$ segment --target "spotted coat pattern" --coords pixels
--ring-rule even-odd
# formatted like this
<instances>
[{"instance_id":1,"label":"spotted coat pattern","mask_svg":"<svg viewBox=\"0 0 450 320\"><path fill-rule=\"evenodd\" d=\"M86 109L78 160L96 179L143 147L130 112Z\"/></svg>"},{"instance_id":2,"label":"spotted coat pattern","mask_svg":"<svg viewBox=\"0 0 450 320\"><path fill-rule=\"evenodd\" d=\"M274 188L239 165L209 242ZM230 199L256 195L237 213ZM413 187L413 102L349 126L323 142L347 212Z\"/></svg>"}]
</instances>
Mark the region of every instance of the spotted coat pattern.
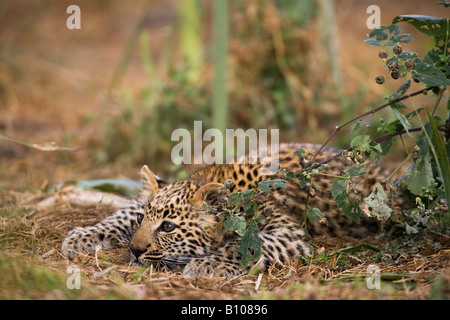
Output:
<instances>
[{"instance_id":1,"label":"spotted coat pattern","mask_svg":"<svg viewBox=\"0 0 450 320\"><path fill-rule=\"evenodd\" d=\"M73 229L68 234L62 244L62 253L71 260L80 253L92 253L99 248L108 249L123 244L128 245L133 260L142 264L157 263L170 267L181 267L184 275L193 277L208 276L222 276L233 278L249 272L249 268L242 269L239 262L241 257L236 248L239 237L218 225L219 220L218 215L210 213L205 206L204 201L213 203L222 189L225 179L230 179L235 183L230 192L256 189L260 181L282 178L281 174L269 175L262 175L263 164L236 164L210 165L198 171L185 180L167 184L160 179L144 166L141 172L143 187L142 198L117 211L111 216L91 227ZM280 264L294 257L310 256L310 246L308 242L311 236L320 235L338 236L343 234L361 238L378 230L377 224L369 218L363 217L361 222L357 223L345 217L340 211L331 195L331 184L333 180L329 175L338 175L350 165L341 159L330 161L327 169L320 172L328 174L314 176L315 192L309 196L309 207L318 207L325 215L324 223L311 223L307 226L308 234L304 232L302 225L304 218L307 193L299 187L295 180L288 180L287 188L278 188L267 195L260 209L264 211L266 218L258 222L259 231L258 236L263 243L261 255L256 265L263 269L271 264ZM280 168L295 172L302 168L299 159L293 152L303 147L309 154L315 154L319 145L289 143L280 145L279 152ZM368 196L382 170L370 163L366 169L370 172L359 179L354 178L353 189L360 197ZM336 154L338 150L326 147L315 160L320 161Z\"/></svg>"}]
</instances>

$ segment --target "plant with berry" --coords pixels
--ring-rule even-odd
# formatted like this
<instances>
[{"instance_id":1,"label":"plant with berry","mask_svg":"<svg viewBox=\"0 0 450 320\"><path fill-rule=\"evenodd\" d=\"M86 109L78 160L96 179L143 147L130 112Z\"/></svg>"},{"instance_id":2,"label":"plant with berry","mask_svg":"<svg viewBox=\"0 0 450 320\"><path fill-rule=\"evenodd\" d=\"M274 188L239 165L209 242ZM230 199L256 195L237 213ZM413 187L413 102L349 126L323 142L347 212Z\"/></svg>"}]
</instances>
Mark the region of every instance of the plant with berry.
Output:
<instances>
[{"instance_id":1,"label":"plant with berry","mask_svg":"<svg viewBox=\"0 0 450 320\"><path fill-rule=\"evenodd\" d=\"M386 135L373 140L380 140L381 157L389 153L395 138L401 138L404 147L406 137L413 140L415 146L410 150L406 150L408 156L402 164L412 161L413 165L408 169L402 180L403 193L415 204L416 208L406 214L404 220L407 232L417 231L419 225L416 221L422 221L421 227L431 228L435 231L441 232L450 230L450 217L448 211L448 204L450 200L450 103L449 96L445 94L450 82L450 56L449 52L450 22L447 18L442 18L414 15L403 15L395 17L390 26L382 26L373 30L365 42L373 46L382 47L378 55L393 80L403 79L403 81L397 90L385 99L394 116L395 121L387 122L382 118L379 119L378 132ZM423 33L434 38L434 47L421 58L418 53L407 51L407 44L413 40L411 34L403 34L399 22L407 22ZM413 101L409 107L401 101L420 95L426 95L431 92L429 107L422 105L418 108ZM419 91L408 93L413 82L424 85ZM381 74L375 77L376 83L381 85L386 82L385 76ZM426 214L426 218L416 218L419 213ZM376 112L385 108L386 104L375 109ZM442 2L446 8L450 5L446 2ZM413 227L407 223L415 223Z\"/></svg>"},{"instance_id":2,"label":"plant with berry","mask_svg":"<svg viewBox=\"0 0 450 320\"><path fill-rule=\"evenodd\" d=\"M390 76L378 75L374 80L382 86L390 77L394 81L402 78L403 81L395 92L386 97L386 103L351 119L338 126L318 151L306 161L307 165L292 176L299 179L299 185L313 186L313 178L312 171L339 157L344 161L352 161L353 165L334 180L331 190L333 196L344 215L356 221L361 217L363 211L358 200L351 200L349 194L352 190L352 178L365 174L364 158L370 158L377 161L390 152L395 140L400 139L407 155L405 159L385 180L378 184L370 195L364 201L368 212L382 221L391 218L392 209L395 205L395 197L399 189L412 204L413 210L401 212L401 217L394 217L404 225L407 232L427 228L438 233L450 231L450 216L448 212L448 204L450 200L450 97L444 94L450 84L450 56L449 52L450 24L449 19L414 15L404 15L394 18L392 24L374 29L365 42L373 46L383 47L378 54ZM342 128L348 125L352 125L352 134L361 129L360 121L368 117L373 122L378 122L377 132L383 135L376 137L372 137L366 133L355 136L350 144L350 148L335 156L319 163L315 162L316 157L321 151ZM399 22L407 22L423 33L434 38L434 47L420 59L418 53L407 51L407 44L413 40L412 35L402 33ZM392 177L408 162L413 163L399 183L391 184ZM429 107L422 105L417 107L412 98L427 94L431 102ZM377 120L374 115L384 109L390 110L395 120L388 122L381 117ZM409 92L413 82L423 87L416 91ZM409 151L405 138L412 140L414 146ZM404 104L405 99L411 101L411 107ZM418 214L426 215L422 219L416 218ZM307 204L307 212L312 211ZM304 159L304 152L299 155ZM448 8L448 3L442 3ZM417 221L424 222L419 225Z\"/></svg>"}]
</instances>

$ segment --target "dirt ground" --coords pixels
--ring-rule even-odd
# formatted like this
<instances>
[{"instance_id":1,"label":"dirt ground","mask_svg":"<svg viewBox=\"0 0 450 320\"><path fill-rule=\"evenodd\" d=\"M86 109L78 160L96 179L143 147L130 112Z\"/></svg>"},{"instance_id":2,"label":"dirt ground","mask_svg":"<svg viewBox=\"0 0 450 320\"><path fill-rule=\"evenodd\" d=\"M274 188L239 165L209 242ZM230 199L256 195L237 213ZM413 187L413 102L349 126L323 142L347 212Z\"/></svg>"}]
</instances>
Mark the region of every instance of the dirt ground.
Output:
<instances>
[{"instance_id":1,"label":"dirt ground","mask_svg":"<svg viewBox=\"0 0 450 320\"><path fill-rule=\"evenodd\" d=\"M112 213L113 209L101 204L83 208L65 201L37 211L36 204L53 195L54 187L63 182L115 177L138 178L139 166L128 166L121 162L99 164L88 149L89 144L99 137L98 123L113 104L105 103L111 79L133 27L129 21L135 21L145 1L136 1L131 5L116 1L78 1L86 13L83 17L83 31L76 33L65 28L67 1L1 1L0 15L0 133L17 139L39 143L55 141L60 145L81 146L82 150L72 153L39 151L16 143L0 140L0 274L0 299L446 299L450 298L450 240L442 235L418 239L403 239L376 237L360 240L349 238L314 238L315 253L311 261L293 261L285 266L231 280L219 278L209 279L191 279L183 277L179 271L156 270L152 267L136 267L129 265L127 248L99 252L94 256L83 256L72 262L65 259L60 252L61 241L72 227L91 225ZM426 1L335 1L340 59L345 95L355 94L362 75L375 76L381 67L372 63L374 50L363 43L368 31L360 26L365 24L367 6L376 2L382 9L382 24L387 24L395 15L415 13L442 16L442 9L430 7ZM152 10L147 23L155 48L168 39L175 19L174 1L160 1ZM135 52L122 81L122 87L138 87L147 81ZM81 270L81 290L70 290L67 284L70 274L66 272L71 265ZM370 290L367 285L370 278L369 265L377 266L381 275L381 288ZM381 97L390 89L371 84L367 88L371 97ZM418 34L411 50L423 51L424 38ZM306 133L297 140L321 143ZM339 251L346 248L355 248L353 253ZM158 57L163 53L156 50L151 53ZM381 259L373 247L382 251ZM405 25L405 32L413 32Z\"/></svg>"}]
</instances>

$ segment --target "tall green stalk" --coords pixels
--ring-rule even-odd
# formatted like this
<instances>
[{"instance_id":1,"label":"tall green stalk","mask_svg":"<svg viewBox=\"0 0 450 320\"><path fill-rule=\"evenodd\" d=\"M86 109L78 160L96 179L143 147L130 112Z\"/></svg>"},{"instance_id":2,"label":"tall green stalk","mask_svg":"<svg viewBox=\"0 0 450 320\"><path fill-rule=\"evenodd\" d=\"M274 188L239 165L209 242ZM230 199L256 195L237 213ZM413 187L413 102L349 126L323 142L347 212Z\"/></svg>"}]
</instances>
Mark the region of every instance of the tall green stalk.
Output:
<instances>
[{"instance_id":1,"label":"tall green stalk","mask_svg":"<svg viewBox=\"0 0 450 320\"><path fill-rule=\"evenodd\" d=\"M202 55L203 51L200 30L200 22L201 20L198 0L184 0L179 2L177 7L179 24L180 40L180 45L182 53L188 68L189 68L187 75L190 81L197 81L201 76L201 71L200 67L202 63Z\"/></svg>"},{"instance_id":2,"label":"tall green stalk","mask_svg":"<svg viewBox=\"0 0 450 320\"><path fill-rule=\"evenodd\" d=\"M338 98L341 98L341 78L339 62L337 58L338 56L338 44L336 38L333 33L336 27L336 23L334 17L334 8L332 0L321 0L322 7L323 13L323 19L327 22L322 23L324 36L325 46L327 48L329 59L331 75L332 75L333 82Z\"/></svg>"},{"instance_id":3,"label":"tall green stalk","mask_svg":"<svg viewBox=\"0 0 450 320\"><path fill-rule=\"evenodd\" d=\"M218 129L224 133L227 126L228 100L227 91L227 63L228 41L228 31L229 27L228 22L228 0L215 0L213 6L213 32L214 54L213 58L214 68L212 113L213 119L213 127Z\"/></svg>"}]
</instances>

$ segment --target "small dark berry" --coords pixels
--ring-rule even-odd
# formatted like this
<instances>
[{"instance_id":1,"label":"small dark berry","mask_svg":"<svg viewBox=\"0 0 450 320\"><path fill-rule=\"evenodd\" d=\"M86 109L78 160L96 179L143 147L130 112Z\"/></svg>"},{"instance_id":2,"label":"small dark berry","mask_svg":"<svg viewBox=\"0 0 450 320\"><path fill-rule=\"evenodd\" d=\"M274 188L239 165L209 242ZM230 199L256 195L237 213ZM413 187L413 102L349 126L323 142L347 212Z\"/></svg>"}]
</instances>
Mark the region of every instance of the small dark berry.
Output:
<instances>
[{"instance_id":1,"label":"small dark berry","mask_svg":"<svg viewBox=\"0 0 450 320\"><path fill-rule=\"evenodd\" d=\"M384 75L377 75L375 79L376 83L381 85L382 84L385 82L385 78Z\"/></svg>"},{"instance_id":2,"label":"small dark berry","mask_svg":"<svg viewBox=\"0 0 450 320\"><path fill-rule=\"evenodd\" d=\"M398 79L400 77L400 73L397 71L392 71L391 73L391 77L394 79Z\"/></svg>"},{"instance_id":3,"label":"small dark berry","mask_svg":"<svg viewBox=\"0 0 450 320\"><path fill-rule=\"evenodd\" d=\"M224 196L221 196L217 197L217 202L221 204L225 204L223 205L227 204L228 200L228 198Z\"/></svg>"},{"instance_id":4,"label":"small dark berry","mask_svg":"<svg viewBox=\"0 0 450 320\"><path fill-rule=\"evenodd\" d=\"M379 56L379 57L383 59L388 57L388 52L383 50L381 50L381 52L380 50L378 54Z\"/></svg>"},{"instance_id":5,"label":"small dark berry","mask_svg":"<svg viewBox=\"0 0 450 320\"><path fill-rule=\"evenodd\" d=\"M233 189L233 188L235 185L234 181L231 179L226 179L224 182L225 189L226 188L230 190Z\"/></svg>"},{"instance_id":6,"label":"small dark berry","mask_svg":"<svg viewBox=\"0 0 450 320\"><path fill-rule=\"evenodd\" d=\"M258 196L255 200L255 202L259 205L263 205L265 202L265 197L263 196Z\"/></svg>"},{"instance_id":7,"label":"small dark berry","mask_svg":"<svg viewBox=\"0 0 450 320\"><path fill-rule=\"evenodd\" d=\"M392 68L396 69L400 69L400 65L398 61L395 61L391 64Z\"/></svg>"},{"instance_id":8,"label":"small dark berry","mask_svg":"<svg viewBox=\"0 0 450 320\"><path fill-rule=\"evenodd\" d=\"M402 53L402 47L401 45L397 45L393 47L393 50L394 54L399 55Z\"/></svg>"},{"instance_id":9,"label":"small dark berry","mask_svg":"<svg viewBox=\"0 0 450 320\"><path fill-rule=\"evenodd\" d=\"M222 187L218 189L218 195L223 196L228 196L229 192L229 190L224 187Z\"/></svg>"},{"instance_id":10,"label":"small dark berry","mask_svg":"<svg viewBox=\"0 0 450 320\"><path fill-rule=\"evenodd\" d=\"M413 60L409 59L405 61L404 64L407 69L413 69L415 66L415 64Z\"/></svg>"}]
</instances>

